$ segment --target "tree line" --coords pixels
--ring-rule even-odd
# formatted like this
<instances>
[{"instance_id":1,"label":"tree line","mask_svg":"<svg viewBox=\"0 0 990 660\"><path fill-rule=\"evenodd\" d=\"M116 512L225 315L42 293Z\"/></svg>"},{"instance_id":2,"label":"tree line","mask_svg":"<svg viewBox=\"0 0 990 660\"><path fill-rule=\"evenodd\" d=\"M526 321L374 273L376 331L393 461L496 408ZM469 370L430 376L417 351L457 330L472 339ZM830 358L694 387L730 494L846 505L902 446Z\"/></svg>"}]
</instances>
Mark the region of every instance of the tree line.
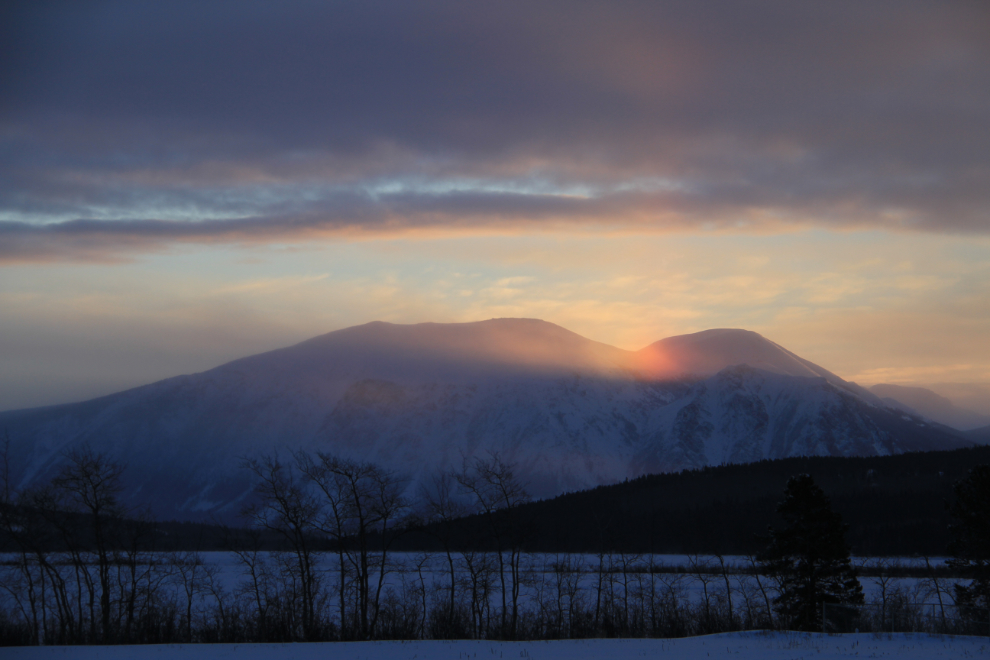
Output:
<instances>
[{"instance_id":1,"label":"tree line","mask_svg":"<svg viewBox=\"0 0 990 660\"><path fill-rule=\"evenodd\" d=\"M424 484L413 502L406 500L404 479L380 467L324 453L296 453L284 459L273 454L244 462L255 479L256 500L242 512L252 527L229 546L239 572L236 581L198 552L167 551L156 547L155 523L126 511L120 500L123 466L86 448L67 453L61 471L45 486L17 492L4 469L0 527L6 548L2 585L8 605L0 611L0 644L75 644L469 638L536 639L617 636L673 636L759 628L823 629L827 606L857 606L864 603L858 577L850 563L846 527L813 477L807 474L791 477L777 508L779 524L762 534L760 551L748 555L748 567L731 566L724 555L689 555L687 570L672 571L651 553L617 552L603 544L587 558L564 552L528 553L526 544L539 533L539 522L524 514L529 497L510 465L496 454L467 461L460 469L437 474ZM910 616L911 602L924 598L944 599L940 630L947 631L945 610L953 608L958 620L984 622L990 598L990 467L973 468L954 488L952 566L966 580L954 585L932 572L926 593L909 595L892 583L898 569L891 561L875 565L881 596L877 603L881 630L894 615ZM412 534L431 537L433 550L395 557L397 547ZM465 519L477 533L474 546L463 541ZM857 614L857 627L869 629L867 618ZM280 549L269 549L273 537L282 540Z\"/></svg>"},{"instance_id":2,"label":"tree line","mask_svg":"<svg viewBox=\"0 0 990 660\"><path fill-rule=\"evenodd\" d=\"M776 506L790 476L808 473L830 497L831 504L849 527L846 537L854 554L862 556L944 556L949 550L950 503L955 497L954 486L974 465L990 464L990 447L871 457L801 457L717 466L647 476L523 504L516 515L530 530L524 548L531 552L572 552L595 553L601 551L671 554L719 553L729 556L758 553L766 543L758 534L777 519ZM475 546L484 535L485 521L477 517L462 520L451 535L457 547ZM398 548L415 550L437 547L431 536L414 532L401 538Z\"/></svg>"}]
</instances>

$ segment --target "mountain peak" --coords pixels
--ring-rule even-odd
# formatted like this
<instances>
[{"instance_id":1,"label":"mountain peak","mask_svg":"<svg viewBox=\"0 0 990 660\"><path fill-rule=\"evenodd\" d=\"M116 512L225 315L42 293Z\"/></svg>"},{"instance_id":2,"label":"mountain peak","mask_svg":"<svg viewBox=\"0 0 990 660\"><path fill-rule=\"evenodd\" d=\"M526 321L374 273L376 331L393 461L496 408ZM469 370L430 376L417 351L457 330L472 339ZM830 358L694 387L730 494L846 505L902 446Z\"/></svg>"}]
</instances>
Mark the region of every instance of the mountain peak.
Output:
<instances>
[{"instance_id":1,"label":"mountain peak","mask_svg":"<svg viewBox=\"0 0 990 660\"><path fill-rule=\"evenodd\" d=\"M728 328L721 328L665 338L637 352L640 369L653 377L706 376L716 373L727 367L743 364L770 372L801 377L824 377L831 382L844 383L841 379L821 367L801 358L759 334L748 330Z\"/></svg>"},{"instance_id":2,"label":"mountain peak","mask_svg":"<svg viewBox=\"0 0 990 660\"><path fill-rule=\"evenodd\" d=\"M628 368L631 353L584 337L553 323L531 318L495 318L476 322L399 324L377 321L324 334L290 347L238 361L237 368L268 367L273 362L280 366L307 369L317 368L363 375L370 378L405 376L414 379L437 380L492 367L502 371L542 372L553 371L603 373Z\"/></svg>"}]
</instances>

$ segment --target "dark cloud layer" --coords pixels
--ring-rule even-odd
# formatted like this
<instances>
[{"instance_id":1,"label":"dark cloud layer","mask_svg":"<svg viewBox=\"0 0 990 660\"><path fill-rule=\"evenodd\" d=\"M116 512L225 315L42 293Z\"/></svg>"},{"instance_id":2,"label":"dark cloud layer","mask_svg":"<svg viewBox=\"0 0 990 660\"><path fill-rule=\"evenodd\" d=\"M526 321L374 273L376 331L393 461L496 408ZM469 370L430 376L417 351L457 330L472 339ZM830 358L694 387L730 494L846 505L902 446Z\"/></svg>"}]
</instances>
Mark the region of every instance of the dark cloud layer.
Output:
<instances>
[{"instance_id":1,"label":"dark cloud layer","mask_svg":"<svg viewBox=\"0 0 990 660\"><path fill-rule=\"evenodd\" d=\"M613 223L651 229L809 223L827 226L876 226L987 233L990 223L990 5L985 2L847 2L439 3L433 2L279 3L241 2L170 2L20 3L0 15L0 215L0 259L90 258L184 241L274 240L313 233L575 222Z\"/></svg>"}]
</instances>

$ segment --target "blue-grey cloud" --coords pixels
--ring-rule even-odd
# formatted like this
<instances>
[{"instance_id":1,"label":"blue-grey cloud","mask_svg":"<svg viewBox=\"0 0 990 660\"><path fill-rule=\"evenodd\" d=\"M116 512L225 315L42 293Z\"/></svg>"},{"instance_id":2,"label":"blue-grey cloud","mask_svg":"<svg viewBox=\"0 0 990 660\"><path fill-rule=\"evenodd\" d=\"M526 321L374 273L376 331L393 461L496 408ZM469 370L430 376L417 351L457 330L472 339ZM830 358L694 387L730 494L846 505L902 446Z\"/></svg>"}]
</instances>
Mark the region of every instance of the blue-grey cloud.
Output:
<instances>
[{"instance_id":1,"label":"blue-grey cloud","mask_svg":"<svg viewBox=\"0 0 990 660\"><path fill-rule=\"evenodd\" d=\"M0 219L0 258L71 254L72 240L102 254L160 247L173 240L211 241L357 228L368 232L387 227L586 222L632 223L649 228L759 224L758 217L831 226L909 227L931 231L990 232L990 6L985 3L890 2L809 4L784 2L472 3L431 3L128 2L36 3L8 6L0 18Z\"/></svg>"}]
</instances>

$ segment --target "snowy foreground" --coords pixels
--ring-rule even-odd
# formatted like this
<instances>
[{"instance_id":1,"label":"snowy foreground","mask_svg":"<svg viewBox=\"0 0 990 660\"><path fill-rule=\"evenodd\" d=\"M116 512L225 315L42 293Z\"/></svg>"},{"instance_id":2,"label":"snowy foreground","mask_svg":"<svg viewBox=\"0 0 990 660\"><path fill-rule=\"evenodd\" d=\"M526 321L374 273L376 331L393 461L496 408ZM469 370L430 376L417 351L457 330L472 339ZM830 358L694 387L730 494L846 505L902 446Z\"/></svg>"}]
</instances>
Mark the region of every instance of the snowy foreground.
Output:
<instances>
[{"instance_id":1,"label":"snowy foreground","mask_svg":"<svg viewBox=\"0 0 990 660\"><path fill-rule=\"evenodd\" d=\"M236 658L240 660L413 660L451 660L521 658L532 660L567 660L645 658L676 660L728 656L736 660L789 660L803 658L826 660L837 658L900 658L906 660L926 660L938 658L973 658L990 656L990 640L985 637L957 637L910 633L877 635L869 634L824 635L820 634L743 632L674 639L610 639L516 642L470 641L436 641L285 644L254 644L34 647L4 648L2 654L5 660L72 659L86 660L214 660L220 658Z\"/></svg>"}]
</instances>

